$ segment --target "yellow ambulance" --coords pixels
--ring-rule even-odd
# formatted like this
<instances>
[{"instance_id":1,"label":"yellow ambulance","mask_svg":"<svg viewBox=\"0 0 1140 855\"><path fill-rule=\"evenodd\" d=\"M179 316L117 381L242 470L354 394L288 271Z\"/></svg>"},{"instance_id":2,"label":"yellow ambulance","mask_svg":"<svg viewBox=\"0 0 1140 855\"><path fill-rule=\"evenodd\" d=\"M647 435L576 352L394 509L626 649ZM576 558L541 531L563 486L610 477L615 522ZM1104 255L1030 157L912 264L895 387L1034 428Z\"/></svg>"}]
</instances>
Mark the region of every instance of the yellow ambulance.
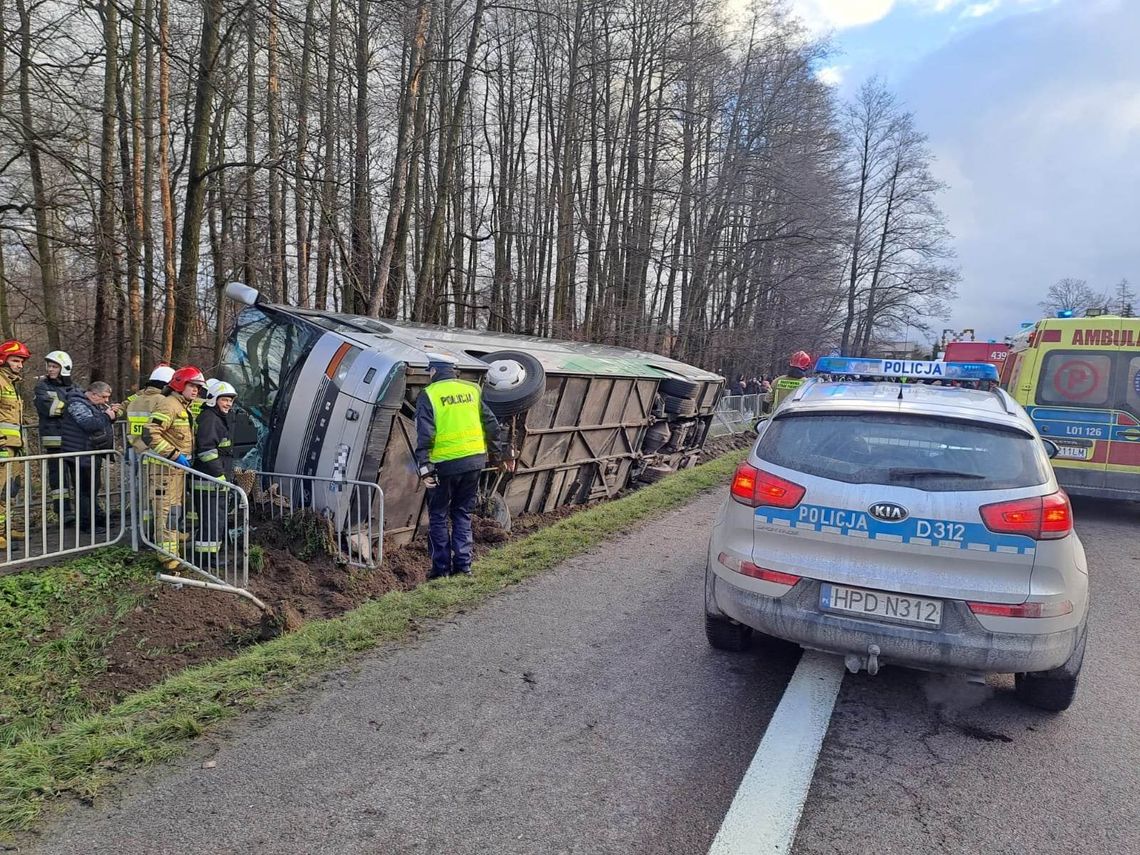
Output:
<instances>
[{"instance_id":1,"label":"yellow ambulance","mask_svg":"<svg viewBox=\"0 0 1140 855\"><path fill-rule=\"evenodd\" d=\"M1100 317L1044 319L1015 339L1002 374L1002 385L1029 412L1043 438L1054 441L1059 450L1053 461L1058 480L1069 494L1127 500L1140 500L1140 318Z\"/></svg>"}]
</instances>

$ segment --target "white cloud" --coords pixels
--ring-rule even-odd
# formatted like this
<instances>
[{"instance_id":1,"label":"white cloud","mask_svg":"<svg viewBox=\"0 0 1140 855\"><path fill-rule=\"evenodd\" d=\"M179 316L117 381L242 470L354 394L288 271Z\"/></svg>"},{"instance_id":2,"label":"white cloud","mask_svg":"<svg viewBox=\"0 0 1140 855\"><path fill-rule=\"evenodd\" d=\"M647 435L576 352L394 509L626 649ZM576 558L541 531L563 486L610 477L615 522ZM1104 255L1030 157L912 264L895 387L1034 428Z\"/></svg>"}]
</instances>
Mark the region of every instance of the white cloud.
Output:
<instances>
[{"instance_id":1,"label":"white cloud","mask_svg":"<svg viewBox=\"0 0 1140 855\"><path fill-rule=\"evenodd\" d=\"M819 69L816 73L816 77L823 83L828 86L839 86L843 82L848 66L838 65L831 65Z\"/></svg>"},{"instance_id":2,"label":"white cloud","mask_svg":"<svg viewBox=\"0 0 1140 855\"><path fill-rule=\"evenodd\" d=\"M987 0L987 2L974 3L966 7L961 13L961 17L966 18L981 18L997 10L1001 5L1001 0Z\"/></svg>"},{"instance_id":3,"label":"white cloud","mask_svg":"<svg viewBox=\"0 0 1140 855\"><path fill-rule=\"evenodd\" d=\"M818 32L838 30L867 25L885 18L895 6L895 0L793 0L793 7L808 28Z\"/></svg>"}]
</instances>

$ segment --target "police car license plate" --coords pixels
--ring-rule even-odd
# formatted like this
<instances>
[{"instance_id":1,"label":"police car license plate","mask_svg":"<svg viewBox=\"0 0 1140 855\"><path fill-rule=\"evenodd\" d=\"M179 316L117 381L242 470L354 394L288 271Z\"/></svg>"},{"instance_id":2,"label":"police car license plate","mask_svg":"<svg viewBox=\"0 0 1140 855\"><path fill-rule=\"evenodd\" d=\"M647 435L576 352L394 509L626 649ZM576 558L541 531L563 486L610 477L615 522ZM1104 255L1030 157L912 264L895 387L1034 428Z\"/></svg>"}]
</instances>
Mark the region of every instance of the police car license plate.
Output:
<instances>
[{"instance_id":1,"label":"police car license plate","mask_svg":"<svg viewBox=\"0 0 1140 855\"><path fill-rule=\"evenodd\" d=\"M886 621L937 629L941 626L943 602L905 595L827 584L821 585L820 606L822 610Z\"/></svg>"},{"instance_id":2,"label":"police car license plate","mask_svg":"<svg viewBox=\"0 0 1140 855\"><path fill-rule=\"evenodd\" d=\"M1057 457L1065 459L1082 460L1088 459L1088 455L1089 449L1083 447L1059 446L1058 449Z\"/></svg>"}]
</instances>

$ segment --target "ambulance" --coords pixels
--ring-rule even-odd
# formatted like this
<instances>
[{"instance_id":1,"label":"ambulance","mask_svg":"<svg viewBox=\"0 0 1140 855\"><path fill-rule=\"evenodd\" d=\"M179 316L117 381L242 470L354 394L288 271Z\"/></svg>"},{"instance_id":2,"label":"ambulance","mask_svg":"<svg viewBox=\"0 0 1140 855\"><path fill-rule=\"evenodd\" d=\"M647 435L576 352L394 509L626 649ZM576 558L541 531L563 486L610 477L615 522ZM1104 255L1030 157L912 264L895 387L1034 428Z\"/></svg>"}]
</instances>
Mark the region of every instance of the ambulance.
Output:
<instances>
[{"instance_id":1,"label":"ambulance","mask_svg":"<svg viewBox=\"0 0 1140 855\"><path fill-rule=\"evenodd\" d=\"M1042 437L1053 441L1059 450L1052 460L1059 482L1069 494L1121 500L1140 500L1140 319L1109 316L1045 319L1015 339L1001 378L1006 389L1029 413Z\"/></svg>"}]
</instances>

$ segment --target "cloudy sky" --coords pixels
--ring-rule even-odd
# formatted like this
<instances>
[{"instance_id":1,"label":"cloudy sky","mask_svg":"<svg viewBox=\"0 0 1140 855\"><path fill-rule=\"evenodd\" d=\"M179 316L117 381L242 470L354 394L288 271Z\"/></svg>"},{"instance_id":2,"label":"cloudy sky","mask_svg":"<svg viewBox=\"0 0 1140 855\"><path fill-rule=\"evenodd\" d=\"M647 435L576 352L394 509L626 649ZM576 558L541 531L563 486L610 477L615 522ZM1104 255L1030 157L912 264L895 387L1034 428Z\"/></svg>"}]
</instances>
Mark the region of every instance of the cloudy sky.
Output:
<instances>
[{"instance_id":1,"label":"cloudy sky","mask_svg":"<svg viewBox=\"0 0 1140 855\"><path fill-rule=\"evenodd\" d=\"M942 201L953 231L963 277L950 328L975 327L980 338L1000 339L1040 315L1037 305L1046 286L1068 275L1105 289L1126 276L1140 292L1140 0L791 0L791 4L814 31L832 33L836 54L820 76L848 95L871 74L881 74L915 113L938 158L937 173L950 187Z\"/></svg>"}]
</instances>

